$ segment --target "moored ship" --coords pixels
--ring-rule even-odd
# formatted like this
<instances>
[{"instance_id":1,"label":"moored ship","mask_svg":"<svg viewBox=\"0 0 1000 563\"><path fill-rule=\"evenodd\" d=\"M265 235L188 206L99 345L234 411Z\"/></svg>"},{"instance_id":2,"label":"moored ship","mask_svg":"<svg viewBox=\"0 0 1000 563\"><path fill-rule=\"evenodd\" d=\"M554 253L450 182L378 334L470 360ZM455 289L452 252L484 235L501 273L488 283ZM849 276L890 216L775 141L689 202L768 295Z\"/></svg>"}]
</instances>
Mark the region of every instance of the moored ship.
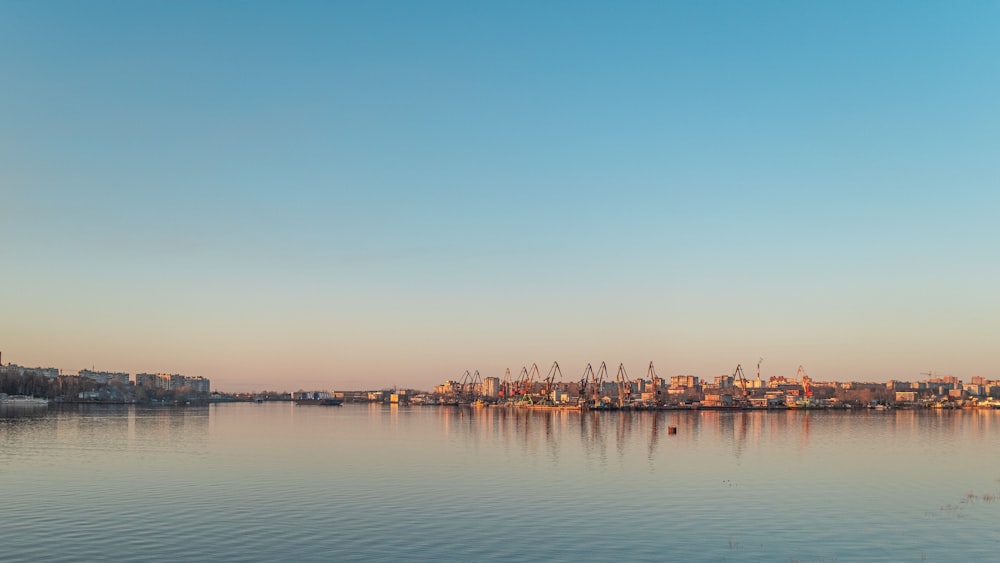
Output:
<instances>
[{"instance_id":1,"label":"moored ship","mask_svg":"<svg viewBox=\"0 0 1000 563\"><path fill-rule=\"evenodd\" d=\"M292 398L297 405L341 406L345 399L341 396L336 396L327 391L307 392L300 391L292 394Z\"/></svg>"},{"instance_id":2,"label":"moored ship","mask_svg":"<svg viewBox=\"0 0 1000 563\"><path fill-rule=\"evenodd\" d=\"M295 402L298 405L310 405L333 406L339 406L343 404L344 400L342 398L332 397L331 398L309 399L296 399Z\"/></svg>"},{"instance_id":3,"label":"moored ship","mask_svg":"<svg viewBox=\"0 0 1000 563\"><path fill-rule=\"evenodd\" d=\"M47 407L49 403L48 399L24 395L9 395L0 393L0 406L7 407Z\"/></svg>"}]
</instances>

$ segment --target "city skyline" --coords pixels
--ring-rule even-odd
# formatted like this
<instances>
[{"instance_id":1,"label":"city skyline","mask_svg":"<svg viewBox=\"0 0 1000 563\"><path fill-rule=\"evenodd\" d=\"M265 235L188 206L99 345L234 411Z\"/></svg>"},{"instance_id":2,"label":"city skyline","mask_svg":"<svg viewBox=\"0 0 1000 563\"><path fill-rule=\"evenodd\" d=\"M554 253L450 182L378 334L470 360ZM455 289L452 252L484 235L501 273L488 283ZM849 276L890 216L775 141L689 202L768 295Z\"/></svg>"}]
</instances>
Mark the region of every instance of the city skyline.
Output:
<instances>
[{"instance_id":1,"label":"city skyline","mask_svg":"<svg viewBox=\"0 0 1000 563\"><path fill-rule=\"evenodd\" d=\"M996 261L1000 128L1000 6L989 2L716 3L294 3L114 3L35 2L0 4L0 60L8 74L0 98L0 265L0 351L19 365L201 374L228 391L291 387L346 389L431 386L469 370L492 376L558 360L571 379L588 363L624 364L640 378L651 360L663 377L687 373L709 378L764 358L763 373L790 376L802 364L815 380L914 381L924 373L997 379L993 352L1000 297L991 286L1000 269Z\"/></svg>"},{"instance_id":2,"label":"city skyline","mask_svg":"<svg viewBox=\"0 0 1000 563\"><path fill-rule=\"evenodd\" d=\"M409 386L411 390L424 391L438 387L443 383L463 383L489 380L517 382L528 376L539 385L550 375L556 383L576 383L582 378L589 380L601 368L610 385L621 369L627 381L650 380L654 376L662 381L677 379L707 382L724 378L737 380L742 376L746 381L761 384L784 382L800 383L801 376L808 375L804 365L799 365L794 371L762 369L764 359L760 357L758 363L744 368L739 364L730 372L714 374L664 374L655 367L655 362L649 362L641 371L625 365L605 362L587 363L579 374L571 370L577 367L575 363L568 364L572 369L567 369L557 360L551 364L539 365L536 361L516 368L506 368L503 373L482 373L478 370L466 370L460 374L445 374L430 387ZM85 377L104 382L111 379L121 379L126 383L131 379L134 384L143 377L184 377L194 380L209 380L208 376L201 374L172 374L148 369L136 372L99 369L95 366L74 370L52 365L20 365L14 362L0 362L0 372L5 368L51 379L58 377ZM810 380L822 385L849 383L872 384L892 383L935 382L974 383L992 379L985 376L974 376L964 379L950 374L926 370L909 379L890 379L882 381L834 378L820 381ZM287 387L279 388L256 387L251 389L224 389L213 386L212 390L227 393L239 393L249 391L288 391L296 387L295 378L287 378ZM376 391L407 387L387 384L361 388L324 388L336 391Z\"/></svg>"}]
</instances>

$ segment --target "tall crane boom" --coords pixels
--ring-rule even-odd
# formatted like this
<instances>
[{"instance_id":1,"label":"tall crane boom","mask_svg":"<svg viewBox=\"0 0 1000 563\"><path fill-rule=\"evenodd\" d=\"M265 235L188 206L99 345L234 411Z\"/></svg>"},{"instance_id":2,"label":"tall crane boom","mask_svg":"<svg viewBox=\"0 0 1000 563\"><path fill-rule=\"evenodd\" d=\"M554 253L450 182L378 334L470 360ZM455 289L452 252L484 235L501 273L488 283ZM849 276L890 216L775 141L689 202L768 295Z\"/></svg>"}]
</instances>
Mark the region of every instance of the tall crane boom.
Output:
<instances>
[{"instance_id":1,"label":"tall crane boom","mask_svg":"<svg viewBox=\"0 0 1000 563\"><path fill-rule=\"evenodd\" d=\"M619 391L618 393L619 397L619 407L624 409L631 395L631 381L629 380L623 364L620 364L616 378L617 380Z\"/></svg>"},{"instance_id":2,"label":"tall crane boom","mask_svg":"<svg viewBox=\"0 0 1000 563\"><path fill-rule=\"evenodd\" d=\"M602 362L596 374L594 374L593 395L593 406L598 409L601 405L601 395L603 392L603 387L604 381L607 376L607 367L605 362Z\"/></svg>"},{"instance_id":3,"label":"tall crane boom","mask_svg":"<svg viewBox=\"0 0 1000 563\"><path fill-rule=\"evenodd\" d=\"M548 374L545 380L545 394L546 398L550 397L553 383L558 375L560 382L562 377L561 371L559 365L557 361L555 361L550 369Z\"/></svg>"},{"instance_id":4,"label":"tall crane boom","mask_svg":"<svg viewBox=\"0 0 1000 563\"><path fill-rule=\"evenodd\" d=\"M511 395L512 390L512 386L510 369L507 368L501 384L500 396L505 400L509 400Z\"/></svg>"},{"instance_id":5,"label":"tall crane boom","mask_svg":"<svg viewBox=\"0 0 1000 563\"><path fill-rule=\"evenodd\" d=\"M733 373L733 378L738 381L742 390L744 399L748 397L747 385L747 381L741 366L741 364L738 364L735 369Z\"/></svg>"},{"instance_id":6,"label":"tall crane boom","mask_svg":"<svg viewBox=\"0 0 1000 563\"><path fill-rule=\"evenodd\" d=\"M588 363L581 377L579 385L579 396L582 402L586 400L586 395L588 383L594 376L594 373L591 364Z\"/></svg>"},{"instance_id":7,"label":"tall crane boom","mask_svg":"<svg viewBox=\"0 0 1000 563\"><path fill-rule=\"evenodd\" d=\"M655 404L660 405L660 386L662 381L657 375L655 371L653 362L651 361L649 365L647 376L650 378L653 388L653 400Z\"/></svg>"},{"instance_id":8,"label":"tall crane boom","mask_svg":"<svg viewBox=\"0 0 1000 563\"><path fill-rule=\"evenodd\" d=\"M801 364L798 368L796 377L800 381L803 388L803 395L806 397L811 397L813 393L811 388L812 380L806 373L803 366Z\"/></svg>"}]
</instances>

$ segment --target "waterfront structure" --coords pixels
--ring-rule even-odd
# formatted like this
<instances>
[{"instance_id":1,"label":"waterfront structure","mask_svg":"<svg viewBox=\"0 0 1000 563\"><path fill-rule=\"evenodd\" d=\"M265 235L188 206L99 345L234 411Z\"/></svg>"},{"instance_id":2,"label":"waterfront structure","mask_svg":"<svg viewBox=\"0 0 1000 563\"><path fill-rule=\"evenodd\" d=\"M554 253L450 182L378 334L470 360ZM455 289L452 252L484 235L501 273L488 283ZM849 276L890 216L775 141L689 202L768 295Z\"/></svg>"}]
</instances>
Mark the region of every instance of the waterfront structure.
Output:
<instances>
[{"instance_id":1,"label":"waterfront structure","mask_svg":"<svg viewBox=\"0 0 1000 563\"><path fill-rule=\"evenodd\" d=\"M301 401L339 399L345 399L345 393L335 393L328 391L306 391L301 389L290 394L293 401Z\"/></svg>"},{"instance_id":2,"label":"waterfront structure","mask_svg":"<svg viewBox=\"0 0 1000 563\"><path fill-rule=\"evenodd\" d=\"M54 379L59 376L59 371L57 368L47 367L49 368L35 367L31 368L17 365L18 364L7 364L6 366L0 365L0 374L22 376L39 376Z\"/></svg>"},{"instance_id":3,"label":"waterfront structure","mask_svg":"<svg viewBox=\"0 0 1000 563\"><path fill-rule=\"evenodd\" d=\"M455 381L451 380L445 380L443 384L434 387L434 393L440 395L450 395L457 394L458 389L458 385Z\"/></svg>"},{"instance_id":4,"label":"waterfront structure","mask_svg":"<svg viewBox=\"0 0 1000 563\"><path fill-rule=\"evenodd\" d=\"M170 375L144 373L140 373L136 375L136 385L142 387L153 389L170 390Z\"/></svg>"},{"instance_id":5,"label":"waterfront structure","mask_svg":"<svg viewBox=\"0 0 1000 563\"><path fill-rule=\"evenodd\" d=\"M699 380L698 376L690 375L679 375L670 377L670 386L676 388L693 388L699 386Z\"/></svg>"},{"instance_id":6,"label":"waterfront structure","mask_svg":"<svg viewBox=\"0 0 1000 563\"><path fill-rule=\"evenodd\" d=\"M117 372L95 371L85 369L78 372L79 377L90 379L100 384L108 384L113 382L117 382L124 385L128 385L130 382L130 374L123 372Z\"/></svg>"},{"instance_id":7,"label":"waterfront structure","mask_svg":"<svg viewBox=\"0 0 1000 563\"><path fill-rule=\"evenodd\" d=\"M501 380L497 377L485 377L482 382L482 394L487 397L491 398L495 398L499 397Z\"/></svg>"},{"instance_id":8,"label":"waterfront structure","mask_svg":"<svg viewBox=\"0 0 1000 563\"><path fill-rule=\"evenodd\" d=\"M206 393L210 392L210 380L201 376L185 377L185 385L195 392L202 393Z\"/></svg>"},{"instance_id":9,"label":"waterfront structure","mask_svg":"<svg viewBox=\"0 0 1000 563\"><path fill-rule=\"evenodd\" d=\"M136 386L150 389L175 390L186 388L192 391L202 393L208 393L210 390L210 380L200 376L187 376L176 374L160 374L140 373L136 375Z\"/></svg>"},{"instance_id":10,"label":"waterfront structure","mask_svg":"<svg viewBox=\"0 0 1000 563\"><path fill-rule=\"evenodd\" d=\"M977 377L973 383L965 384L952 375L919 382L898 381L892 380L885 383L861 382L814 381L800 365L796 378L772 376L766 380L760 379L746 380L730 375L715 376L710 383L704 383L695 375L677 375L666 380L658 378L651 370L651 379L621 379L610 381L597 377L583 382L543 381L523 380L512 385L510 393L492 394L498 378L486 377L468 393L468 386L449 380L435 387L435 395L424 404L454 404L460 395L464 400L493 402L499 397L501 403L537 406L581 405L591 408L757 408L761 409L788 408L839 408L886 405L917 407L941 406L994 408L1000 395L1000 381Z\"/></svg>"}]
</instances>

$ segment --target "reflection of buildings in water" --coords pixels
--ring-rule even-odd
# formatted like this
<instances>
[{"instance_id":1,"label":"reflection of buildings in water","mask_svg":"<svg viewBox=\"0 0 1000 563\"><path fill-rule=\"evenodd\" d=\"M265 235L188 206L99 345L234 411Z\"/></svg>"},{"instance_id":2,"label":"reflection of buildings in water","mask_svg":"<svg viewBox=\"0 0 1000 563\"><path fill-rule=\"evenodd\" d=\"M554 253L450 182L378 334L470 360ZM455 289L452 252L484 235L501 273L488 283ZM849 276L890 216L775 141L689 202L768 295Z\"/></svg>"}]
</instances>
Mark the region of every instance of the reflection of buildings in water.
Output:
<instances>
[{"instance_id":1,"label":"reflection of buildings in water","mask_svg":"<svg viewBox=\"0 0 1000 563\"><path fill-rule=\"evenodd\" d=\"M812 419L813 412L807 411L802 414L802 422L799 443L800 450L803 450L807 448L809 444Z\"/></svg>"},{"instance_id":2,"label":"reflection of buildings in water","mask_svg":"<svg viewBox=\"0 0 1000 563\"><path fill-rule=\"evenodd\" d=\"M1000 415L1000 411L988 409L930 409L929 412L920 412L916 414L920 425L922 439L944 446L955 443L958 437L967 437L978 442L988 439L995 418Z\"/></svg>"},{"instance_id":3,"label":"reflection of buildings in water","mask_svg":"<svg viewBox=\"0 0 1000 563\"><path fill-rule=\"evenodd\" d=\"M125 407L130 409L128 413L128 432L130 440L146 441L150 439L168 442L196 442L207 440L210 424L210 405L200 405L198 406L170 407Z\"/></svg>"},{"instance_id":4,"label":"reflection of buildings in water","mask_svg":"<svg viewBox=\"0 0 1000 563\"><path fill-rule=\"evenodd\" d=\"M26 419L43 417L49 413L49 407L43 405L37 406L7 405L0 403L0 419Z\"/></svg>"},{"instance_id":5,"label":"reflection of buildings in water","mask_svg":"<svg viewBox=\"0 0 1000 563\"><path fill-rule=\"evenodd\" d=\"M562 433L556 429L556 417L560 414L565 414L565 412L543 412L542 420L543 422L543 431L546 441L547 450L553 461L558 461L559 457L560 445L559 435Z\"/></svg>"},{"instance_id":6,"label":"reflection of buildings in water","mask_svg":"<svg viewBox=\"0 0 1000 563\"><path fill-rule=\"evenodd\" d=\"M742 411L734 414L733 435L734 454L737 459L741 457L746 447L747 441L750 412Z\"/></svg>"},{"instance_id":7,"label":"reflection of buildings in water","mask_svg":"<svg viewBox=\"0 0 1000 563\"><path fill-rule=\"evenodd\" d=\"M52 409L55 416L55 427L58 440L72 443L87 444L99 443L111 446L127 443L130 435L129 430L128 415L132 407L128 405L90 405L86 404L76 405L58 405Z\"/></svg>"},{"instance_id":8,"label":"reflection of buildings in water","mask_svg":"<svg viewBox=\"0 0 1000 563\"><path fill-rule=\"evenodd\" d=\"M992 409L974 409L974 415L970 423L974 438L978 442L986 441L995 422L997 416L1000 416L1000 410Z\"/></svg>"},{"instance_id":9,"label":"reflection of buildings in water","mask_svg":"<svg viewBox=\"0 0 1000 563\"><path fill-rule=\"evenodd\" d=\"M525 409L514 407L509 408L483 409L487 411L502 411L506 427L501 428L501 432L513 436L521 450L532 455L537 455L544 452L555 462L559 461L563 430L567 427L566 412L560 411Z\"/></svg>"},{"instance_id":10,"label":"reflection of buildings in water","mask_svg":"<svg viewBox=\"0 0 1000 563\"><path fill-rule=\"evenodd\" d=\"M131 405L67 404L51 407L43 420L53 441L86 445L99 445L104 449L125 449L136 442L169 442L174 441L193 442L207 434L209 426L209 406L185 407L139 407Z\"/></svg>"},{"instance_id":11,"label":"reflection of buildings in water","mask_svg":"<svg viewBox=\"0 0 1000 563\"><path fill-rule=\"evenodd\" d=\"M783 443L800 454L809 451L815 436L822 436L824 441L850 436L857 440L869 435L884 435L886 430L895 436L922 439L936 435L938 440L953 440L957 434L975 432L978 440L986 440L1000 411L905 411L891 412L805 410L769 411L568 411L493 407L487 408L441 407L444 429L488 447L504 447L527 456L541 456L555 462L577 448L567 437L578 434L581 454L588 463L607 464L613 438L615 458L623 459L644 454L651 470L655 468L657 458L676 450L670 444L692 446L698 442L700 435L715 437L737 460L745 457L756 445L766 442ZM678 427L678 435L668 434L663 427Z\"/></svg>"},{"instance_id":12,"label":"reflection of buildings in water","mask_svg":"<svg viewBox=\"0 0 1000 563\"><path fill-rule=\"evenodd\" d=\"M984 437L994 424L995 411L960 411L952 412L918 411L889 412L804 410L770 411L573 411L494 407L479 408L463 407L438 407L444 433L473 441L484 447L501 447L530 456L544 456L555 463L574 445L565 439L571 434L579 435L579 446L585 459L602 464L608 461L610 440L614 440L616 458L623 458L641 451L651 465L658 456L669 455L669 444L694 444L701 434L716 436L721 444L728 445L733 456L738 459L746 455L753 445L764 441L783 442L801 452L810 448L815 430L825 436L860 436L889 428L898 435L911 435L915 432L953 436L960 432L974 432ZM674 426L679 429L678 435L667 435L664 427Z\"/></svg>"},{"instance_id":13,"label":"reflection of buildings in water","mask_svg":"<svg viewBox=\"0 0 1000 563\"><path fill-rule=\"evenodd\" d=\"M661 411L624 411L604 412L590 411L583 414L580 420L580 433L585 455L589 457L595 455L602 465L608 460L608 440L613 431L615 439L615 450L619 459L625 459L630 455L629 450L645 450L647 461L653 469L660 442L665 439L666 434L661 430L665 426L683 425L686 430L691 427L692 418L685 413L679 416L685 422L678 422L678 414ZM676 437L671 435L670 440L685 439Z\"/></svg>"},{"instance_id":14,"label":"reflection of buildings in water","mask_svg":"<svg viewBox=\"0 0 1000 563\"><path fill-rule=\"evenodd\" d=\"M730 445L736 458L740 458L744 452L752 434L758 441L763 432L762 411L746 411L738 410L734 411L702 410L695 419L704 428L698 428L717 436L721 443Z\"/></svg>"},{"instance_id":15,"label":"reflection of buildings in water","mask_svg":"<svg viewBox=\"0 0 1000 563\"><path fill-rule=\"evenodd\" d=\"M52 417L47 415L46 409L34 409L17 408L0 412L0 430L0 451L6 451L32 444L47 443L55 443L57 439L57 430ZM43 411L38 414L32 411Z\"/></svg>"}]
</instances>

